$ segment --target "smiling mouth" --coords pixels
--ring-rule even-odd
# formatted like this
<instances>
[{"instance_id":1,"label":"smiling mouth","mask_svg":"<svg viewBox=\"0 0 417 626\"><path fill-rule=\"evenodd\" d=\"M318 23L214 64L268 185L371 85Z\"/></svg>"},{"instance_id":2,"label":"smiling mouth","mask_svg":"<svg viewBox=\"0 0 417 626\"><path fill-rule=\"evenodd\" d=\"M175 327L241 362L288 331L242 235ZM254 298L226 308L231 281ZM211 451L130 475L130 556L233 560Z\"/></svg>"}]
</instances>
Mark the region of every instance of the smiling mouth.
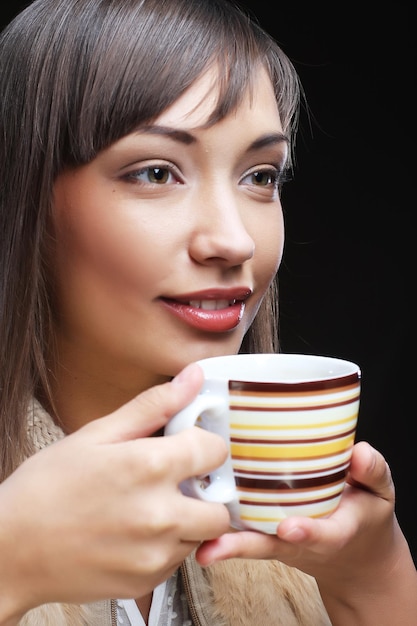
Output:
<instances>
[{"instance_id":1,"label":"smiling mouth","mask_svg":"<svg viewBox=\"0 0 417 626\"><path fill-rule=\"evenodd\" d=\"M225 309L236 304L238 300L232 299L234 300L226 300L192 300L188 302L189 306L194 308L206 310L220 310Z\"/></svg>"},{"instance_id":2,"label":"smiling mouth","mask_svg":"<svg viewBox=\"0 0 417 626\"><path fill-rule=\"evenodd\" d=\"M236 328L240 323L243 317L245 309L245 303L243 300L231 299L208 299L181 301L162 298L161 301L168 311L187 325L198 330L213 333L222 333L230 331Z\"/></svg>"}]
</instances>

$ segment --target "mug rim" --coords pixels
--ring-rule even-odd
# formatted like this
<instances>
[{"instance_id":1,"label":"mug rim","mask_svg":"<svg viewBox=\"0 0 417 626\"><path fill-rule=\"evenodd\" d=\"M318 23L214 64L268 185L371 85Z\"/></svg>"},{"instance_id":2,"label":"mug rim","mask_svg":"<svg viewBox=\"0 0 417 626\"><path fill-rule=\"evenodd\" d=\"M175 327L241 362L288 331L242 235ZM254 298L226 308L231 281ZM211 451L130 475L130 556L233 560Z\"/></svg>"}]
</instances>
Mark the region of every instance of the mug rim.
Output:
<instances>
[{"instance_id":1,"label":"mug rim","mask_svg":"<svg viewBox=\"0 0 417 626\"><path fill-rule=\"evenodd\" d=\"M361 370L358 364L352 361L336 357L316 354L296 353L245 353L239 354L220 355L199 360L195 362L202 367L206 380L217 380L228 381L230 388L242 390L249 385L252 390L262 391L273 386L278 390L295 387L306 392L321 389L357 385L361 379ZM331 368L326 371L314 373L306 371L301 375L293 374L286 380L257 380L253 377L253 373L246 375L240 371L232 372L227 375L219 369L221 362L225 363L236 361L238 367L243 366L246 361L254 362L258 359L265 361L286 361L294 367L298 362L308 364L321 362ZM332 365L337 367L335 371L331 370Z\"/></svg>"}]
</instances>

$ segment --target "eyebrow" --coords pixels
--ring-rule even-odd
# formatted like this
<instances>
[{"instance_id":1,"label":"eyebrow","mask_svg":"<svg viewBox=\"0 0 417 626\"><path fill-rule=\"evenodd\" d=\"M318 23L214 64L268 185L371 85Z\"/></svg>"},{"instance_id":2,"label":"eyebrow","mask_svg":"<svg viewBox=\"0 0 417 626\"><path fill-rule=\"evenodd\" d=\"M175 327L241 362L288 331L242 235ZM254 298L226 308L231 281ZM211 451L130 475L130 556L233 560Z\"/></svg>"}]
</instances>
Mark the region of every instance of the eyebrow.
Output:
<instances>
[{"instance_id":1,"label":"eyebrow","mask_svg":"<svg viewBox=\"0 0 417 626\"><path fill-rule=\"evenodd\" d=\"M149 125L138 128L138 133L145 133L149 134L162 135L184 144L189 145L197 141L195 137L190 133L186 131L177 129L171 127L156 125Z\"/></svg>"},{"instance_id":2,"label":"eyebrow","mask_svg":"<svg viewBox=\"0 0 417 626\"><path fill-rule=\"evenodd\" d=\"M191 133L187 131L165 126L155 125L142 126L138 131L140 134L140 132L149 134L162 135L186 145L191 145L197 141L196 137ZM248 152L258 150L273 145L277 145L281 143L285 143L289 145L290 141L288 136L281 132L274 132L272 133L267 133L258 138L251 143L248 148Z\"/></svg>"},{"instance_id":3,"label":"eyebrow","mask_svg":"<svg viewBox=\"0 0 417 626\"><path fill-rule=\"evenodd\" d=\"M289 146L290 141L288 136L283 133L279 132L272 133L268 133L262 136L251 143L249 147L249 151L253 150L257 150L266 147L280 144L285 143Z\"/></svg>"}]
</instances>

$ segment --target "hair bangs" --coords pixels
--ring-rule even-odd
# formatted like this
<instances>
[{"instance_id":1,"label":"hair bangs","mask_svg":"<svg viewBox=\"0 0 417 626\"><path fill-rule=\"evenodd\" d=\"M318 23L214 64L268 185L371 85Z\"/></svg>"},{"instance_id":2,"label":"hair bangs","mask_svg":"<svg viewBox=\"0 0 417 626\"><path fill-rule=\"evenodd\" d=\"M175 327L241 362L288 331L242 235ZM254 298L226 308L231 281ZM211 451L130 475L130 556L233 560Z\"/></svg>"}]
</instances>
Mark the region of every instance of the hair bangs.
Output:
<instances>
[{"instance_id":1,"label":"hair bangs","mask_svg":"<svg viewBox=\"0 0 417 626\"><path fill-rule=\"evenodd\" d=\"M129 0L103 0L97 3L90 0L78 0L73 6L83 5L79 20L72 14L68 14L72 29L61 29L61 48L54 51L54 60L56 87L51 118L57 120L62 140L59 169L68 166L76 166L91 161L99 151L157 117L172 104L206 71L214 67L216 80L212 87L217 91L216 103L207 124L214 123L236 108L246 93L250 91L261 66L267 69L281 103L280 113L285 128L293 116L297 96L295 88L296 79L290 67L281 67L280 48L270 49L270 39L260 30L253 29L244 13L224 2L199 3L188 0L144 0L140 2ZM85 4L91 4L91 10L86 13ZM289 104L288 92L294 91Z\"/></svg>"}]
</instances>

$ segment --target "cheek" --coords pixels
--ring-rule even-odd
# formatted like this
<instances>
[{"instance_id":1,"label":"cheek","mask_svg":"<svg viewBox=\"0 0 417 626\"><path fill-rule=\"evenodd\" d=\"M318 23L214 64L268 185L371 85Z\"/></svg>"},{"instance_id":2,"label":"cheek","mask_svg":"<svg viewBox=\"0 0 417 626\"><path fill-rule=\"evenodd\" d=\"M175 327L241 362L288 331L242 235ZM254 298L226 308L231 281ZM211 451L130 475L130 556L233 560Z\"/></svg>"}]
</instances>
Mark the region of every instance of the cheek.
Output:
<instances>
[{"instance_id":1,"label":"cheek","mask_svg":"<svg viewBox=\"0 0 417 626\"><path fill-rule=\"evenodd\" d=\"M261 226L257 228L255 239L254 269L256 278L259 286L266 290L271 281L277 273L282 258L284 245L284 224L281 210L277 213L275 212L272 219L264 219Z\"/></svg>"},{"instance_id":2,"label":"cheek","mask_svg":"<svg viewBox=\"0 0 417 626\"><path fill-rule=\"evenodd\" d=\"M127 299L133 296L135 299L139 291L151 289L156 275L164 271L164 262L166 255L158 254L158 246L154 244L151 248L148 242L152 240L143 233L138 234L130 229L125 231L114 227L107 232L96 232L92 237L74 240L70 256L74 261L68 269L68 262L64 263L66 272L72 274L73 278L78 285L84 282L85 286L92 286L96 290L102 289L104 296Z\"/></svg>"},{"instance_id":3,"label":"cheek","mask_svg":"<svg viewBox=\"0 0 417 626\"><path fill-rule=\"evenodd\" d=\"M160 237L158 235L156 221L141 220L137 205L129 202L104 188L105 193L97 185L93 191L86 192L85 185L80 187L83 193L75 193L71 186L69 195L57 203L57 211L55 215L56 256L62 277L69 273L88 276L105 281L114 280L120 288L126 282L136 282L139 278L152 280L150 276L159 257L165 259L166 255L158 255Z\"/></svg>"},{"instance_id":4,"label":"cheek","mask_svg":"<svg viewBox=\"0 0 417 626\"><path fill-rule=\"evenodd\" d=\"M92 211L73 212L59 223L55 260L55 283L58 299L57 303L62 313L69 312L74 316L86 315L87 308L92 314L101 311L100 315L107 315L110 319L116 318L124 308L126 312L138 308L138 293L142 293L152 298L157 275L169 271L163 264L167 264L167 254L159 251L158 237L146 227L130 216L123 216L117 210L111 218L111 213L101 212L99 216ZM76 311L71 311L76 304Z\"/></svg>"}]
</instances>

